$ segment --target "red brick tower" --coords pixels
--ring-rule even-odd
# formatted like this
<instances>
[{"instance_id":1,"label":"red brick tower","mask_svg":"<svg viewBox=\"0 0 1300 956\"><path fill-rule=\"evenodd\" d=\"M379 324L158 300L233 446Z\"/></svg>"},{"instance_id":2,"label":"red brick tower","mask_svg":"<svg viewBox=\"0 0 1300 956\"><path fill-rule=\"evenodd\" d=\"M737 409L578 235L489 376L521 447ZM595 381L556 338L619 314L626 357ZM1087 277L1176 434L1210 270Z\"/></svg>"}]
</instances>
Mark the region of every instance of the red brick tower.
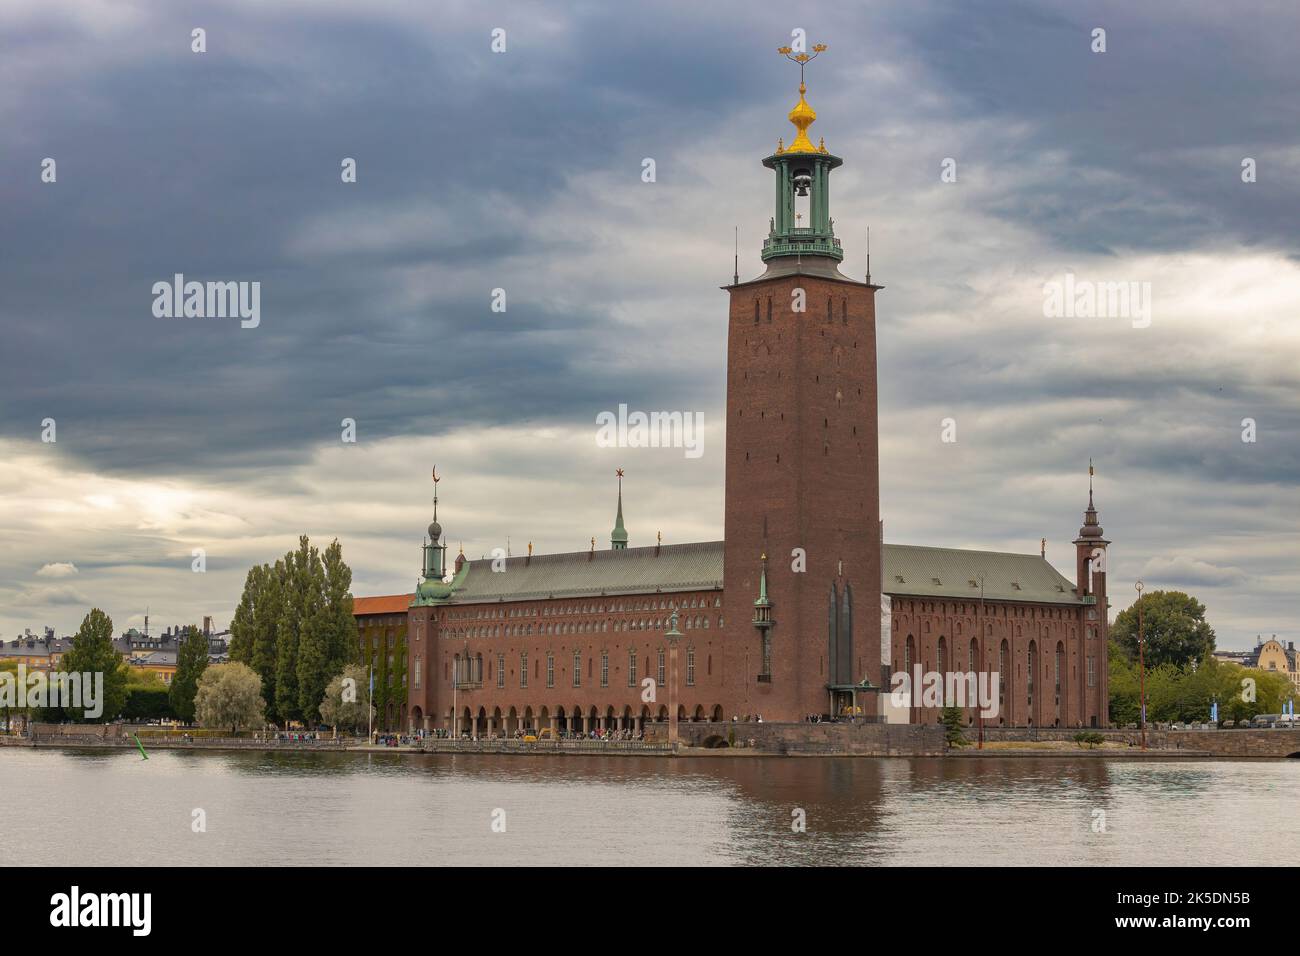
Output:
<instances>
[{"instance_id":1,"label":"red brick tower","mask_svg":"<svg viewBox=\"0 0 1300 956\"><path fill-rule=\"evenodd\" d=\"M1079 658L1083 664L1080 723L1086 726L1108 726L1108 686L1107 647L1108 638L1107 547L1111 542L1105 538L1093 500L1093 464L1089 461L1089 501L1078 536L1073 542L1076 548L1076 591L1085 603L1081 630Z\"/></svg>"},{"instance_id":2,"label":"red brick tower","mask_svg":"<svg viewBox=\"0 0 1300 956\"><path fill-rule=\"evenodd\" d=\"M793 142L762 161L776 176L776 208L762 254L768 270L758 278L726 287L729 294L724 593L727 658L728 707L733 713L761 715L764 720L800 720L808 714L845 714L856 703L867 717L875 714L874 694L862 693L880 680L881 555L878 474L877 394L874 296L880 286L848 279L837 268L844 255L829 215L829 174L843 162L809 139L806 131L815 118L801 77L800 100L788 116L798 131ZM802 66L825 47L816 47L811 55L790 55Z\"/></svg>"}]
</instances>

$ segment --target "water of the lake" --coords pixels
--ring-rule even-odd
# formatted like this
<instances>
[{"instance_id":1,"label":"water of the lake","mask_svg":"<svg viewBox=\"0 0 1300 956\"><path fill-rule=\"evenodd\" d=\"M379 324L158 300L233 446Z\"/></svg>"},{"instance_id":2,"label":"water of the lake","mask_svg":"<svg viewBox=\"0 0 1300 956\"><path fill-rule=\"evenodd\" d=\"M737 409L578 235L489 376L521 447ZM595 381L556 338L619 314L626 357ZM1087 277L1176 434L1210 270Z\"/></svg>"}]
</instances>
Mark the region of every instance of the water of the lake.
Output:
<instances>
[{"instance_id":1,"label":"water of the lake","mask_svg":"<svg viewBox=\"0 0 1300 956\"><path fill-rule=\"evenodd\" d=\"M1143 761L1094 758L1000 758L986 759L529 757L497 756L157 751L144 761L136 751L72 751L0 749L1 839L10 863L69 865L581 865L851 864L860 865L1270 865L1300 852L1300 761ZM206 833L193 830L196 808L205 812ZM799 809L806 815L806 833L793 828Z\"/></svg>"}]
</instances>

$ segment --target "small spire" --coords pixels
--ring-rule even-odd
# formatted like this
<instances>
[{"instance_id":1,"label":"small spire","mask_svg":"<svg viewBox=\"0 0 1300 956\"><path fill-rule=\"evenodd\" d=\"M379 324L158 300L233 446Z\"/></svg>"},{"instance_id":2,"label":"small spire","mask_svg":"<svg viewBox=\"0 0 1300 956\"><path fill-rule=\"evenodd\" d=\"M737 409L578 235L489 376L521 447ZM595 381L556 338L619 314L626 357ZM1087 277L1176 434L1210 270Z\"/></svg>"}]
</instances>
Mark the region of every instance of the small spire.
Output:
<instances>
[{"instance_id":1,"label":"small spire","mask_svg":"<svg viewBox=\"0 0 1300 956\"><path fill-rule=\"evenodd\" d=\"M533 543L530 541L528 544L528 556L531 557L533 550Z\"/></svg>"},{"instance_id":2,"label":"small spire","mask_svg":"<svg viewBox=\"0 0 1300 956\"><path fill-rule=\"evenodd\" d=\"M1045 558L1046 546L1046 541L1045 537L1040 538L1040 557Z\"/></svg>"},{"instance_id":3,"label":"small spire","mask_svg":"<svg viewBox=\"0 0 1300 956\"><path fill-rule=\"evenodd\" d=\"M733 285L739 285L738 272L738 224L735 228L735 241L733 267Z\"/></svg>"},{"instance_id":4,"label":"small spire","mask_svg":"<svg viewBox=\"0 0 1300 956\"><path fill-rule=\"evenodd\" d=\"M868 225L866 232L866 284L871 286L871 275L870 260L871 256L870 251L870 229Z\"/></svg>"},{"instance_id":5,"label":"small spire","mask_svg":"<svg viewBox=\"0 0 1300 956\"><path fill-rule=\"evenodd\" d=\"M628 534L624 525L622 507L621 484L624 473L623 469L619 468L615 472L618 480L618 500L615 526L611 534L611 550L622 550L627 548Z\"/></svg>"},{"instance_id":6,"label":"small spire","mask_svg":"<svg viewBox=\"0 0 1300 956\"><path fill-rule=\"evenodd\" d=\"M766 574L767 556L765 552L761 554L760 588L759 595L754 604L756 610L753 623L757 626L764 627L770 626L770 616L767 610L771 605L768 598Z\"/></svg>"}]
</instances>

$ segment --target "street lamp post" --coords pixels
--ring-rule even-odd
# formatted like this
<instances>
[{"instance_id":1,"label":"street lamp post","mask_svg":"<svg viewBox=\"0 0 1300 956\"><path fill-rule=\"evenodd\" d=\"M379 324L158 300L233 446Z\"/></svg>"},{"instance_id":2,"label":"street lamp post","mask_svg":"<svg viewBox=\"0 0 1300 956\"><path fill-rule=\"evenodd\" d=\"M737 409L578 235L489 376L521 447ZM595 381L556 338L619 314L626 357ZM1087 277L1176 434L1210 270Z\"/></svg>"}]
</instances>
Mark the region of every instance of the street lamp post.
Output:
<instances>
[{"instance_id":1,"label":"street lamp post","mask_svg":"<svg viewBox=\"0 0 1300 956\"><path fill-rule=\"evenodd\" d=\"M670 629L665 636L668 640L670 649L669 718L669 744L675 752L678 741L677 689L678 651L678 642L682 635L678 630L678 612L674 606L670 619Z\"/></svg>"},{"instance_id":2,"label":"street lamp post","mask_svg":"<svg viewBox=\"0 0 1300 956\"><path fill-rule=\"evenodd\" d=\"M986 656L984 626L983 620L984 612L984 584L985 578L982 573L979 578L980 588L980 608L977 626L978 630L978 646L980 653L980 659L979 666L982 674L985 670ZM984 708L977 692L977 701L979 725L978 736L978 749L983 749L984 739ZM986 681L986 686L990 686Z\"/></svg>"},{"instance_id":3,"label":"street lamp post","mask_svg":"<svg viewBox=\"0 0 1300 956\"><path fill-rule=\"evenodd\" d=\"M1140 727L1141 749L1146 751L1146 736L1145 732L1146 712L1145 689L1144 643L1142 599L1143 583L1140 579L1135 583L1135 588L1138 594L1138 601L1139 631L1138 636L1140 671Z\"/></svg>"}]
</instances>

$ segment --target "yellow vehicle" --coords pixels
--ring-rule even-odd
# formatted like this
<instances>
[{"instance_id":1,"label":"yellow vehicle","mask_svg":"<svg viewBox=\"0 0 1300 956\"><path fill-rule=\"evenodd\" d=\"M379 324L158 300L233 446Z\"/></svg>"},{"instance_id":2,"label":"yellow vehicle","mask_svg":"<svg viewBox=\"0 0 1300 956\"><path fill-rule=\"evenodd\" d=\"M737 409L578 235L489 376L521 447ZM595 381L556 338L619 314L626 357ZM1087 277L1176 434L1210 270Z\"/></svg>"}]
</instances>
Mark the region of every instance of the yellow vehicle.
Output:
<instances>
[{"instance_id":1,"label":"yellow vehicle","mask_svg":"<svg viewBox=\"0 0 1300 956\"><path fill-rule=\"evenodd\" d=\"M522 738L522 742L537 742L537 737L534 732L530 730L525 733Z\"/></svg>"},{"instance_id":2,"label":"yellow vehicle","mask_svg":"<svg viewBox=\"0 0 1300 956\"><path fill-rule=\"evenodd\" d=\"M553 741L558 739L557 732L551 728L543 728L538 735L538 739L548 741Z\"/></svg>"}]
</instances>

